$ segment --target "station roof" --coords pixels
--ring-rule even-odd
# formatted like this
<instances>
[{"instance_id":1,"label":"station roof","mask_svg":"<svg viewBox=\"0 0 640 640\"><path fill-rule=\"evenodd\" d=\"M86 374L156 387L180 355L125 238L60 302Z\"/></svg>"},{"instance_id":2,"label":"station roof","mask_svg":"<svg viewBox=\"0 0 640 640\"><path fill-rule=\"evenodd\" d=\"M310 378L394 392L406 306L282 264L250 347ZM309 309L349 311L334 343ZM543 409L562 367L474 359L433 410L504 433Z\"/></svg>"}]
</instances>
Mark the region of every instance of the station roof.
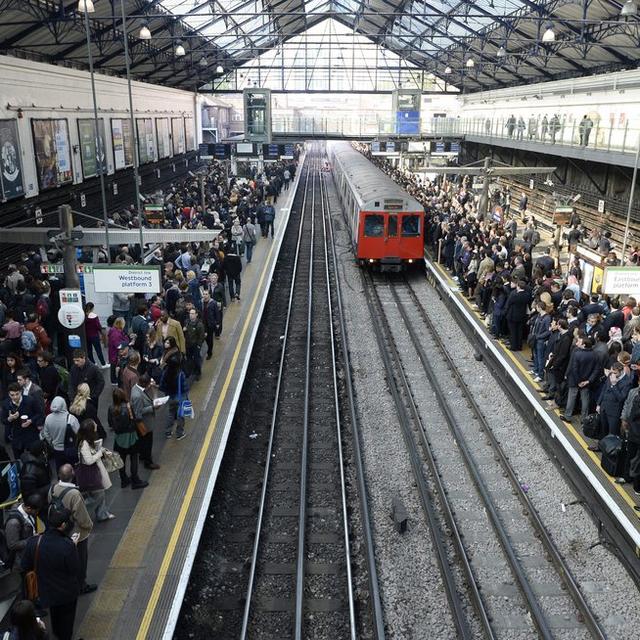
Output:
<instances>
[{"instance_id":1,"label":"station roof","mask_svg":"<svg viewBox=\"0 0 640 640\"><path fill-rule=\"evenodd\" d=\"M116 0L93 0L96 12L89 14L91 47L97 71L125 75L124 34L128 33L132 76L138 80L192 90L221 77L330 18L421 69L446 79L453 87L468 92L543 81L637 66L640 35L637 0L625 0L626 15L621 17L622 2L610 0L349 0ZM78 12L78 0L4 0L1 6L0 52L31 56L44 61L87 68L87 48L83 13ZM139 39L139 31L145 23L153 36L148 40ZM175 52L181 43L186 53L178 58ZM553 31L553 39L542 39L547 30ZM121 7L126 17L124 28Z\"/></svg>"}]
</instances>

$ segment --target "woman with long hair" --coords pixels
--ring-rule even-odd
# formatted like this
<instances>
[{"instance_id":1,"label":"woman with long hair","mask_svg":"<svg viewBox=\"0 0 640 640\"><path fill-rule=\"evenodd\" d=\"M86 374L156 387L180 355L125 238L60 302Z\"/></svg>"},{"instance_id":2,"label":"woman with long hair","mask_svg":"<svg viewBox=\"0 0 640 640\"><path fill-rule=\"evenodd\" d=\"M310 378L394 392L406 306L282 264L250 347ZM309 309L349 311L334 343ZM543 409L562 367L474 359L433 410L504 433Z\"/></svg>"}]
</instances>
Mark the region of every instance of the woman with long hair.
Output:
<instances>
[{"instance_id":1,"label":"woman with long hair","mask_svg":"<svg viewBox=\"0 0 640 640\"><path fill-rule=\"evenodd\" d=\"M98 522L114 519L115 515L110 513L107 507L105 491L112 486L111 481L102 461L105 450L102 445L102 439L98 438L96 421L87 418L81 424L77 436L77 443L79 464L87 466L96 465L100 474L101 488L87 492L85 500L88 511L94 510L96 518Z\"/></svg>"},{"instance_id":2,"label":"woman with long hair","mask_svg":"<svg viewBox=\"0 0 640 640\"><path fill-rule=\"evenodd\" d=\"M12 607L10 615L10 623L9 640L47 640L49 637L45 624L36 614L35 606L31 600L18 600Z\"/></svg>"},{"instance_id":3,"label":"woman with long hair","mask_svg":"<svg viewBox=\"0 0 640 640\"><path fill-rule=\"evenodd\" d=\"M99 317L94 311L95 306L93 302L88 302L85 306L85 315L86 313L85 325L87 341L87 354L90 361L95 364L94 353L94 349L102 368L108 368L109 366L105 361L102 349L103 343L106 347L106 336L105 331L101 324Z\"/></svg>"},{"instance_id":4,"label":"woman with long hair","mask_svg":"<svg viewBox=\"0 0 640 640\"><path fill-rule=\"evenodd\" d=\"M186 376L182 370L180 360L171 355L166 361L166 365L163 370L159 386L163 393L169 396L168 409L168 420L165 430L165 435L168 440L173 436L173 425L176 424L176 439L181 441L186 435L184 428L185 418L178 415L179 404L181 400L186 398L188 389Z\"/></svg>"},{"instance_id":5,"label":"woman with long hair","mask_svg":"<svg viewBox=\"0 0 640 640\"><path fill-rule=\"evenodd\" d=\"M81 383L77 388L75 397L72 403L69 407L69 412L77 418L80 424L88 418L96 422L98 437L104 440L107 435L99 419L95 405L92 401L90 395L90 386L86 383Z\"/></svg>"},{"instance_id":6,"label":"woman with long hair","mask_svg":"<svg viewBox=\"0 0 640 640\"><path fill-rule=\"evenodd\" d=\"M115 441L114 450L119 453L125 465L119 471L122 489L130 485L134 489L140 489L149 485L138 477L138 442L139 438L133 416L124 391L119 388L114 388L112 396L112 405L108 411L108 420L110 428L115 432ZM129 458L130 476L127 476L126 469L127 458Z\"/></svg>"},{"instance_id":7,"label":"woman with long hair","mask_svg":"<svg viewBox=\"0 0 640 640\"><path fill-rule=\"evenodd\" d=\"M159 365L164 369L169 363L174 364L180 367L182 360L182 355L173 336L168 336L164 341L163 345L164 347L164 351Z\"/></svg>"},{"instance_id":8,"label":"woman with long hair","mask_svg":"<svg viewBox=\"0 0 640 640\"><path fill-rule=\"evenodd\" d=\"M0 369L0 380L3 391L6 395L6 391L9 385L17 382L17 374L23 367L23 363L22 359L18 353L12 352L6 356L5 362Z\"/></svg>"},{"instance_id":9,"label":"woman with long hair","mask_svg":"<svg viewBox=\"0 0 640 640\"><path fill-rule=\"evenodd\" d=\"M143 360L145 364L145 371L154 380L159 380L161 374L160 363L163 355L164 347L162 343L161 338L155 328L151 328L147 336L147 342L145 346Z\"/></svg>"}]
</instances>

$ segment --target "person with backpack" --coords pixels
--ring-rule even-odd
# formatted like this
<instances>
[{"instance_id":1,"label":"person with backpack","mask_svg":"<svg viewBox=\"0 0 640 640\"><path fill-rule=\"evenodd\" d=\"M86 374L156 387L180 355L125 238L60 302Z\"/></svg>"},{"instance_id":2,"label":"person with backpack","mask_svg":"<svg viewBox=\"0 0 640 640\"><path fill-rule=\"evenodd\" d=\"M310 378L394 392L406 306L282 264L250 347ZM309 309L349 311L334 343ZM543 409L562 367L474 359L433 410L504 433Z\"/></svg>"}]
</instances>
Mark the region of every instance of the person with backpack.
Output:
<instances>
[{"instance_id":1,"label":"person with backpack","mask_svg":"<svg viewBox=\"0 0 640 640\"><path fill-rule=\"evenodd\" d=\"M37 495L41 497L43 504L46 504L51 481L51 472L47 456L45 441L40 440L30 444L26 451L20 457L21 464L19 476L20 478L20 488L22 496L25 500L32 495Z\"/></svg>"},{"instance_id":2,"label":"person with backpack","mask_svg":"<svg viewBox=\"0 0 640 640\"><path fill-rule=\"evenodd\" d=\"M40 324L37 314L33 313L29 315L21 340L24 348L25 334L32 333L36 340L36 348L26 350L27 354L33 357L38 350L46 350L50 348L52 341L44 327Z\"/></svg>"},{"instance_id":3,"label":"person with backpack","mask_svg":"<svg viewBox=\"0 0 640 640\"><path fill-rule=\"evenodd\" d=\"M58 482L51 487L48 494L49 506L48 518L50 526L52 514L67 511L71 512L67 520L71 537L75 540L80 566L80 570L78 578L80 585L80 593L85 594L93 592L98 588L96 584L87 584L86 580L88 560L88 540L93 528L93 522L88 512L83 496L78 487L74 482L74 474L73 467L69 464L64 464L58 470Z\"/></svg>"},{"instance_id":4,"label":"person with backpack","mask_svg":"<svg viewBox=\"0 0 640 640\"><path fill-rule=\"evenodd\" d=\"M43 429L40 436L49 446L52 450L56 468L66 463L70 462L75 463L77 454L75 450L75 434L77 434L80 425L76 417L69 413L66 402L62 397L56 396L51 402L51 413L46 417Z\"/></svg>"},{"instance_id":5,"label":"person with backpack","mask_svg":"<svg viewBox=\"0 0 640 640\"><path fill-rule=\"evenodd\" d=\"M21 565L23 572L34 571L37 577L38 595L41 605L49 609L52 632L57 640L72 640L78 597L80 593L81 564L78 551L73 539L69 537L69 532L72 527L72 513L66 509L49 509L49 526L42 535L32 537L28 542L23 555Z\"/></svg>"},{"instance_id":6,"label":"person with backpack","mask_svg":"<svg viewBox=\"0 0 640 640\"><path fill-rule=\"evenodd\" d=\"M20 565L23 552L26 547L28 539L44 531L44 525L38 514L46 503L39 494L32 494L7 512L4 524L4 536L7 550L9 555L8 560L5 564L11 568Z\"/></svg>"}]
</instances>

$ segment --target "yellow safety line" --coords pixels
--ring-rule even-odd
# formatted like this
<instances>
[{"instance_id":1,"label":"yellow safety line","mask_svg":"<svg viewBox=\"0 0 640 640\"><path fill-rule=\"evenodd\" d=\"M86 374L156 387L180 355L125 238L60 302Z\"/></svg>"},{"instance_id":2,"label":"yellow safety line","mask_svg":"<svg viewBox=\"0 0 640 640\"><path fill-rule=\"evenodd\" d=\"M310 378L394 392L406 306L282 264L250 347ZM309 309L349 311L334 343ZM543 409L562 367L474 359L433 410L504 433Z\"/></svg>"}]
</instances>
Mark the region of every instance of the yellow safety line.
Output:
<instances>
[{"instance_id":1,"label":"yellow safety line","mask_svg":"<svg viewBox=\"0 0 640 640\"><path fill-rule=\"evenodd\" d=\"M217 403L195 466L192 473L187 490L162 562L137 635L135 640L144 640L147 635L176 548L193 496L213 436L216 430L217 421L226 397L249 326L268 269L265 268L262 273L257 288L241 333L237 348L234 353L230 367ZM269 264L276 244L272 243L265 265Z\"/></svg>"},{"instance_id":2,"label":"yellow safety line","mask_svg":"<svg viewBox=\"0 0 640 640\"><path fill-rule=\"evenodd\" d=\"M636 516L640 518L640 513L635 510L637 504L629 494L607 474L602 470L599 459L595 452L588 450L588 444L571 423L567 423L563 421L563 424L586 453L597 466L601 476L605 478L631 508ZM541 389L533 384L529 379L529 375L526 369L513 353L499 345L504 354L506 354L525 377L527 383L537 391ZM432 262L446 280L451 282L449 275L439 264ZM477 314L467 299L461 295L460 298L473 314ZM549 412L553 412L560 417L560 409L545 409Z\"/></svg>"}]
</instances>

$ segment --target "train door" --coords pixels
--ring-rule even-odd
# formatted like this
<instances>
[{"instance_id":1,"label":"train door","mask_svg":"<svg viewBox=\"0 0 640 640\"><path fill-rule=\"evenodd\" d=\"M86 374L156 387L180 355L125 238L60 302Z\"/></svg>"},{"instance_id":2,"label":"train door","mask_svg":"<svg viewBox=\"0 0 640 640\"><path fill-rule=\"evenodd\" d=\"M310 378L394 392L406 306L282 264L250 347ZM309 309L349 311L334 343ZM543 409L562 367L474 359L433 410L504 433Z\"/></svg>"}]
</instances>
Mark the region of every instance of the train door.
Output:
<instances>
[{"instance_id":1,"label":"train door","mask_svg":"<svg viewBox=\"0 0 640 640\"><path fill-rule=\"evenodd\" d=\"M400 256L400 245L399 222L399 216L394 213L390 213L386 216L387 220L385 238L385 256L390 257Z\"/></svg>"}]
</instances>

